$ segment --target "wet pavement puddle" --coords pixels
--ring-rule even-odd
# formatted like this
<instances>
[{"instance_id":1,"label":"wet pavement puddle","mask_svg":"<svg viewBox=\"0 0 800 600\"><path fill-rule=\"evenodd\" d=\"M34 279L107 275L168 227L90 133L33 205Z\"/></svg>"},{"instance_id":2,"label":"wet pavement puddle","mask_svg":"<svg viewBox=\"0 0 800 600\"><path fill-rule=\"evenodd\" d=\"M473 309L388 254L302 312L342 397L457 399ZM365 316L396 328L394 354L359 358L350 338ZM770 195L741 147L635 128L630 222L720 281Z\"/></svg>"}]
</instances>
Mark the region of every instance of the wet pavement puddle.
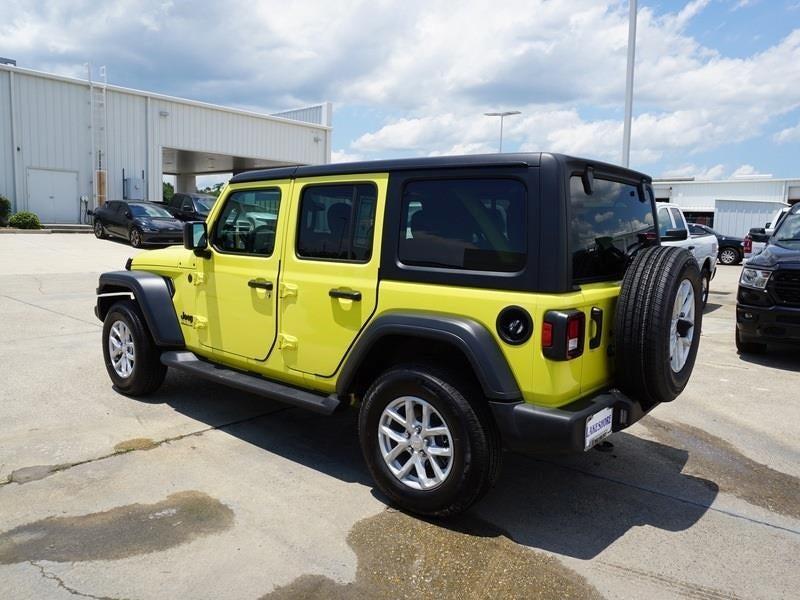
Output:
<instances>
[{"instance_id":1,"label":"wet pavement puddle","mask_svg":"<svg viewBox=\"0 0 800 600\"><path fill-rule=\"evenodd\" d=\"M300 598L322 600L405 598L423 599L428 598L446 599L511 598L529 599L600 598L600 593L581 576L564 566L555 558L513 543L503 531L474 517L462 516L441 524L425 521L391 509L356 523L348 537L348 542L357 555L358 563L355 581L342 584L321 575L304 575L264 596L261 600L275 600Z\"/></svg>"},{"instance_id":2,"label":"wet pavement puddle","mask_svg":"<svg viewBox=\"0 0 800 600\"><path fill-rule=\"evenodd\" d=\"M172 494L162 501L152 504L131 504L100 512L71 517L50 517L0 533L0 565L32 561L70 562L120 559L168 549L199 537L218 533L231 527L235 521L233 511L218 500L198 491L186 491Z\"/></svg>"}]
</instances>

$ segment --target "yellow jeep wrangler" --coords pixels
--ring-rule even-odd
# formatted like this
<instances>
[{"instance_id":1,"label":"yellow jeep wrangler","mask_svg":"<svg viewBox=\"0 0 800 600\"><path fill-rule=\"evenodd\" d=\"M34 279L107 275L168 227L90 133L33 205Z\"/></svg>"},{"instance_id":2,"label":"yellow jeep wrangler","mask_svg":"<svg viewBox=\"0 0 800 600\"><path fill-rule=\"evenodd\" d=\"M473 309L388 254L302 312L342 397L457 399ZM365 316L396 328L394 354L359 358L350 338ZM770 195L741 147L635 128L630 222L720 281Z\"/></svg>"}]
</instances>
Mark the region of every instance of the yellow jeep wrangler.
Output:
<instances>
[{"instance_id":1,"label":"yellow jeep wrangler","mask_svg":"<svg viewBox=\"0 0 800 600\"><path fill-rule=\"evenodd\" d=\"M365 460L379 489L400 507L421 514L442 516L465 510L492 486L499 472L502 448L532 453L586 451L612 432L628 427L659 403L672 400L684 389L693 368L701 331L701 283L698 265L685 249L661 246L650 177L612 165L547 153L413 159L281 168L241 173L231 179L205 222L185 223L184 245L140 253L121 271L101 274L95 314L103 321L103 350L108 374L119 392L135 396L155 392L170 368L327 415L347 406L358 406L360 439Z\"/></svg>"}]
</instances>

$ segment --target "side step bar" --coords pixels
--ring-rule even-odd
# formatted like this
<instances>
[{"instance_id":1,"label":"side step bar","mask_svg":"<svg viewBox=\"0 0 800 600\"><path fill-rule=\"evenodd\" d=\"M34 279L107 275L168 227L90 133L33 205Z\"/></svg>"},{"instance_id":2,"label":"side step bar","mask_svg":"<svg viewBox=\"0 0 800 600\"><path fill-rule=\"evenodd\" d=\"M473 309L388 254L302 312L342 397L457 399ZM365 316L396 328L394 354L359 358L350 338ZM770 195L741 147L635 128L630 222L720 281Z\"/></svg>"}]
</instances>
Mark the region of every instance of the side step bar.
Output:
<instances>
[{"instance_id":1,"label":"side step bar","mask_svg":"<svg viewBox=\"0 0 800 600\"><path fill-rule=\"evenodd\" d=\"M340 403L335 393L328 396L319 395L242 372L202 360L190 351L182 350L180 351L166 351L161 354L160 360L164 365L231 387L330 416Z\"/></svg>"}]
</instances>

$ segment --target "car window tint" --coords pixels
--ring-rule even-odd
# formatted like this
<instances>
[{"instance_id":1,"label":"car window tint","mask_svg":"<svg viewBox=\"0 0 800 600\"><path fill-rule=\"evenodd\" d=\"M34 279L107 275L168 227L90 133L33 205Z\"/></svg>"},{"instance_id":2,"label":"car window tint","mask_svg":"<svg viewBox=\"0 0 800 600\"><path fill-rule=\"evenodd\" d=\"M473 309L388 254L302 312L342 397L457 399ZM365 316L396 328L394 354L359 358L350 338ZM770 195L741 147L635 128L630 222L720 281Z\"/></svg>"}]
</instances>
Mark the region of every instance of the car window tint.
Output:
<instances>
[{"instance_id":1,"label":"car window tint","mask_svg":"<svg viewBox=\"0 0 800 600\"><path fill-rule=\"evenodd\" d=\"M375 216L377 203L377 190L374 184L356 184L309 186L303 189L300 205L296 251L299 257L308 258L365 262L369 261L372 255Z\"/></svg>"},{"instance_id":2,"label":"car window tint","mask_svg":"<svg viewBox=\"0 0 800 600\"><path fill-rule=\"evenodd\" d=\"M133 217L171 218L172 214L165 209L151 204L129 204L128 207Z\"/></svg>"},{"instance_id":3,"label":"car window tint","mask_svg":"<svg viewBox=\"0 0 800 600\"><path fill-rule=\"evenodd\" d=\"M676 208L670 208L676 228L682 229L686 229L687 227L686 223L681 212Z\"/></svg>"},{"instance_id":4,"label":"car window tint","mask_svg":"<svg viewBox=\"0 0 800 600\"><path fill-rule=\"evenodd\" d=\"M450 179L411 181L403 190L398 256L405 265L495 272L519 272L525 265L527 245L526 234L526 188L522 182L510 179Z\"/></svg>"},{"instance_id":5,"label":"car window tint","mask_svg":"<svg viewBox=\"0 0 800 600\"><path fill-rule=\"evenodd\" d=\"M280 189L276 188L254 190L245 190L234 192L227 197L225 204L212 232L212 245L222 252L268 256L272 255L275 245L277 225L281 199Z\"/></svg>"},{"instance_id":6,"label":"car window tint","mask_svg":"<svg viewBox=\"0 0 800 600\"><path fill-rule=\"evenodd\" d=\"M587 195L580 177L574 175L570 180L570 201L571 211L570 232L573 269L573 277L576 281L621 279L627 264L626 252L638 244L648 241L654 234L654 221L651 202L641 194L638 186L603 179L595 177L591 195Z\"/></svg>"},{"instance_id":7,"label":"car window tint","mask_svg":"<svg viewBox=\"0 0 800 600\"><path fill-rule=\"evenodd\" d=\"M704 235L708 232L701 227L697 225L689 225L689 228L692 235Z\"/></svg>"},{"instance_id":8,"label":"car window tint","mask_svg":"<svg viewBox=\"0 0 800 600\"><path fill-rule=\"evenodd\" d=\"M193 212L193 208L191 199L187 198L183 201L181 208L181 210L189 212Z\"/></svg>"}]
</instances>

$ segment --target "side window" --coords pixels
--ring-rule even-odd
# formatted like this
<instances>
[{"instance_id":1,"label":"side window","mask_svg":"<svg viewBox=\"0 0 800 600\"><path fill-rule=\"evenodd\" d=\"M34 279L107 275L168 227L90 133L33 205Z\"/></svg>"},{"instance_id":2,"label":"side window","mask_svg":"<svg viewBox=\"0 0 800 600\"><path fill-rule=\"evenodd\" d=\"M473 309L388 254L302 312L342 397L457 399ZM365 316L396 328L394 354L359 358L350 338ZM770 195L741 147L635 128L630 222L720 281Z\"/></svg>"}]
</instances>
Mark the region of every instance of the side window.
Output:
<instances>
[{"instance_id":1,"label":"side window","mask_svg":"<svg viewBox=\"0 0 800 600\"><path fill-rule=\"evenodd\" d=\"M674 227L672 223L670 215L668 209L664 207L658 209L658 216L659 236L665 236L668 229L672 229Z\"/></svg>"},{"instance_id":2,"label":"side window","mask_svg":"<svg viewBox=\"0 0 800 600\"><path fill-rule=\"evenodd\" d=\"M278 217L281 198L280 189L276 188L236 191L229 195L221 213L214 226L212 234L212 245L221 252L267 256L271 256L274 250Z\"/></svg>"},{"instance_id":3,"label":"side window","mask_svg":"<svg viewBox=\"0 0 800 600\"><path fill-rule=\"evenodd\" d=\"M572 256L573 278L579 281L620 279L624 274L628 259L627 252L638 244L647 240L652 236L654 225L654 216L648 189L643 196L640 186L595 177L592 194L586 194L580 177L573 175L570 179L570 239Z\"/></svg>"},{"instance_id":4,"label":"side window","mask_svg":"<svg viewBox=\"0 0 800 600\"><path fill-rule=\"evenodd\" d=\"M699 226L694 224L689 224L689 228L691 235L704 235L707 233L703 228Z\"/></svg>"},{"instance_id":5,"label":"side window","mask_svg":"<svg viewBox=\"0 0 800 600\"><path fill-rule=\"evenodd\" d=\"M410 181L403 190L398 254L401 261L407 265L496 272L518 272L524 268L527 253L526 232L526 188L522 182L511 179L449 179Z\"/></svg>"},{"instance_id":6,"label":"side window","mask_svg":"<svg viewBox=\"0 0 800 600\"><path fill-rule=\"evenodd\" d=\"M374 184L346 184L310 186L303 189L300 204L296 252L299 257L306 258L368 262L372 255L377 199L377 190Z\"/></svg>"},{"instance_id":7,"label":"side window","mask_svg":"<svg viewBox=\"0 0 800 600\"><path fill-rule=\"evenodd\" d=\"M193 210L192 202L190 198L186 197L183 201L182 205L181 206L181 210L188 212L192 212Z\"/></svg>"},{"instance_id":8,"label":"side window","mask_svg":"<svg viewBox=\"0 0 800 600\"><path fill-rule=\"evenodd\" d=\"M674 208L670 208L676 228L687 229L687 225L685 220L682 214L679 210Z\"/></svg>"}]
</instances>

